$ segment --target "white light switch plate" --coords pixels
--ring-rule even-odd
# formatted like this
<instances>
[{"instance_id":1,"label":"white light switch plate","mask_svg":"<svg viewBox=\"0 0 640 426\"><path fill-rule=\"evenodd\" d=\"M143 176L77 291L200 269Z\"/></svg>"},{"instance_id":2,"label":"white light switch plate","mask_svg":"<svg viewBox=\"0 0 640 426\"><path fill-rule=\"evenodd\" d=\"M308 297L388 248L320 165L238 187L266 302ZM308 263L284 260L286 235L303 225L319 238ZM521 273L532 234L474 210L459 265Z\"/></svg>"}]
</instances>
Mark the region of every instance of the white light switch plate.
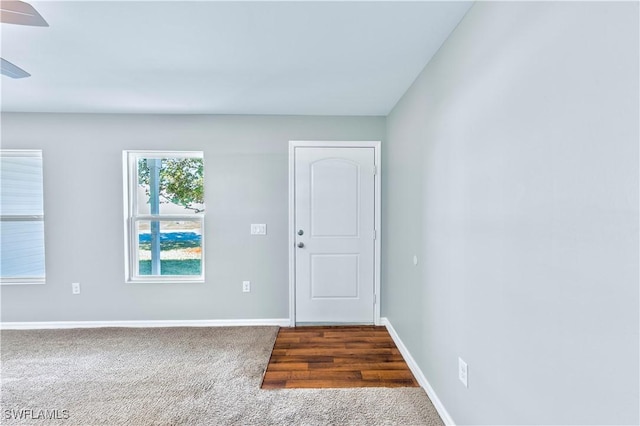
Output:
<instances>
[{"instance_id":1,"label":"white light switch plate","mask_svg":"<svg viewBox=\"0 0 640 426\"><path fill-rule=\"evenodd\" d=\"M467 363L460 358L459 359L459 379L463 384L466 387L468 387L468 367Z\"/></svg>"},{"instance_id":2,"label":"white light switch plate","mask_svg":"<svg viewBox=\"0 0 640 426\"><path fill-rule=\"evenodd\" d=\"M266 224L251 224L251 235L267 235Z\"/></svg>"}]
</instances>

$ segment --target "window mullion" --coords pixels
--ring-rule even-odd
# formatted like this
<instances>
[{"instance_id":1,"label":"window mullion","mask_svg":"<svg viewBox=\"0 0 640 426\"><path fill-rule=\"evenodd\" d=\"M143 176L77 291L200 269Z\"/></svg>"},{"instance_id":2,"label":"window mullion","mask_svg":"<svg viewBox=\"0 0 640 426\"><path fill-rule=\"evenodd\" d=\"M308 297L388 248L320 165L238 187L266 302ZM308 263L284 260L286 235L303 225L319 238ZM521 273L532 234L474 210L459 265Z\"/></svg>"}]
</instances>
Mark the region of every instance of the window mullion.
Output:
<instances>
[{"instance_id":1,"label":"window mullion","mask_svg":"<svg viewBox=\"0 0 640 426\"><path fill-rule=\"evenodd\" d=\"M36 221L44 221L44 215L0 215L0 221L13 222Z\"/></svg>"}]
</instances>

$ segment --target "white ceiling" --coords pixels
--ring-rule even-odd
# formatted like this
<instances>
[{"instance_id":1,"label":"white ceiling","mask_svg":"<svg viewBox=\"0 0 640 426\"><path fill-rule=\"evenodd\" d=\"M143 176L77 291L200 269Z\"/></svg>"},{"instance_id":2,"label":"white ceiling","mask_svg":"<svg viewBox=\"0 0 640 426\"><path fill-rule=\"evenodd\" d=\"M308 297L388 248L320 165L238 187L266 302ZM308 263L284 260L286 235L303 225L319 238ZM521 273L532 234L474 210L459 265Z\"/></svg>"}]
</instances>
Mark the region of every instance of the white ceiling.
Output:
<instances>
[{"instance_id":1,"label":"white ceiling","mask_svg":"<svg viewBox=\"0 0 640 426\"><path fill-rule=\"evenodd\" d=\"M330 115L385 115L389 112L465 14L472 2L338 2L98 1L33 1L33 5L49 23L49 28L1 24L1 56L32 74L29 78L13 80L2 75L2 111L50 112L265 114Z\"/></svg>"}]
</instances>

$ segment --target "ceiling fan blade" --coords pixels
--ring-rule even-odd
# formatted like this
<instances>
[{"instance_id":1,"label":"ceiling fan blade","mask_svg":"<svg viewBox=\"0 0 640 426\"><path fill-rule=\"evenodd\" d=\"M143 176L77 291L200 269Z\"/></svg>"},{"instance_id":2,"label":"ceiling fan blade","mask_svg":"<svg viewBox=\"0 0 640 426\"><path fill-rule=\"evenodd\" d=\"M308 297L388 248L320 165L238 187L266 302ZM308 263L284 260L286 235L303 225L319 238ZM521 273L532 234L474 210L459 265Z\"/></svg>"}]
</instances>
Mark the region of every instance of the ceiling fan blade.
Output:
<instances>
[{"instance_id":1,"label":"ceiling fan blade","mask_svg":"<svg viewBox=\"0 0 640 426\"><path fill-rule=\"evenodd\" d=\"M1 69L1 74L15 79L29 77L30 74L8 61L0 57Z\"/></svg>"},{"instance_id":2,"label":"ceiling fan blade","mask_svg":"<svg viewBox=\"0 0 640 426\"><path fill-rule=\"evenodd\" d=\"M2 0L0 3L0 22L4 23L34 26L49 26L45 19L36 11L34 7L27 3L16 0Z\"/></svg>"}]
</instances>

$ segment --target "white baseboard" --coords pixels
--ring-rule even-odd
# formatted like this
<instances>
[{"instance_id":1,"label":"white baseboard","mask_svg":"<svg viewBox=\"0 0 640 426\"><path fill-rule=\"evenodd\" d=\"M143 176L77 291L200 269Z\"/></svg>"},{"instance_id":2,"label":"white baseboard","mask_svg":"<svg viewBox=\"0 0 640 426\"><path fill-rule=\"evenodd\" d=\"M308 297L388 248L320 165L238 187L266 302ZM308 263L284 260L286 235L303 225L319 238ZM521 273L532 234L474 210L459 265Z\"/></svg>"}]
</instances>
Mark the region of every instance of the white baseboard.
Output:
<instances>
[{"instance_id":1,"label":"white baseboard","mask_svg":"<svg viewBox=\"0 0 640 426\"><path fill-rule=\"evenodd\" d=\"M420 368L402 341L390 322L387 317L382 317L380 321L387 329L410 369L420 385L425 391L445 424L448 425L455 426L455 423L452 418L431 386Z\"/></svg>"},{"instance_id":2,"label":"white baseboard","mask_svg":"<svg viewBox=\"0 0 640 426\"><path fill-rule=\"evenodd\" d=\"M0 323L0 329L5 330L51 329L92 328L117 327L140 328L175 327L219 327L242 326L278 326L287 327L291 324L288 318L282 319L227 319L205 320L136 320L114 321L60 321L38 322L4 322Z\"/></svg>"}]
</instances>

